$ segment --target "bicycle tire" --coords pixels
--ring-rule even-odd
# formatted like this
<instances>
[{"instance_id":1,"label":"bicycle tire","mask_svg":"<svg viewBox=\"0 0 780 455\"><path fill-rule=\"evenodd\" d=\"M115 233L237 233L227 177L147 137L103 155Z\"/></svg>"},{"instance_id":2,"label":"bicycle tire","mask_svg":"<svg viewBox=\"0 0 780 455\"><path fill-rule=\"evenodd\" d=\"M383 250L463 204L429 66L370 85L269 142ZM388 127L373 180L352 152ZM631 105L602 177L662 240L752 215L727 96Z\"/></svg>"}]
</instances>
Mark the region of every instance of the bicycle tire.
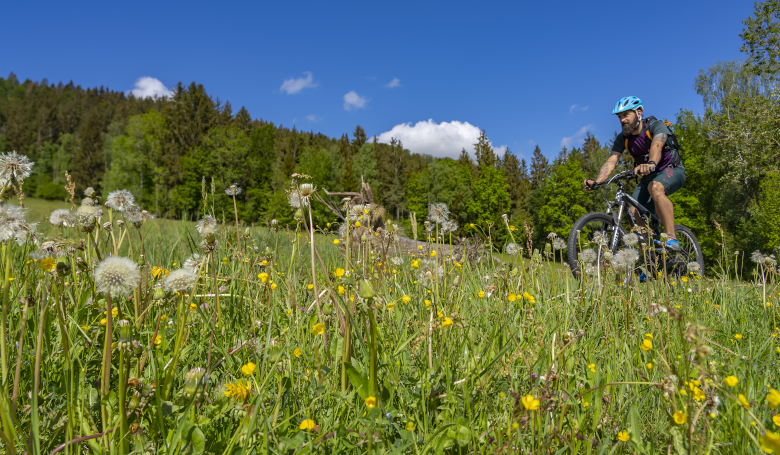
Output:
<instances>
[{"instance_id":1,"label":"bicycle tire","mask_svg":"<svg viewBox=\"0 0 780 455\"><path fill-rule=\"evenodd\" d=\"M581 272L578 259L579 249L578 232L582 232L583 228L591 223L602 223L606 226L615 227L616 225L614 218L606 213L596 212L591 212L579 218L574 224L568 238L567 247L567 257L569 265L575 278L579 279ZM622 226L616 226L619 230L619 238L617 244L612 253L615 254L621 242L623 237L626 233Z\"/></svg>"},{"instance_id":2,"label":"bicycle tire","mask_svg":"<svg viewBox=\"0 0 780 455\"><path fill-rule=\"evenodd\" d=\"M699 274L704 275L704 261L702 249L695 234L685 225L675 224L675 234L680 244L683 245L687 242L690 243L694 250L695 257L691 258L699 265ZM687 273L687 262L686 265L686 271Z\"/></svg>"}]
</instances>

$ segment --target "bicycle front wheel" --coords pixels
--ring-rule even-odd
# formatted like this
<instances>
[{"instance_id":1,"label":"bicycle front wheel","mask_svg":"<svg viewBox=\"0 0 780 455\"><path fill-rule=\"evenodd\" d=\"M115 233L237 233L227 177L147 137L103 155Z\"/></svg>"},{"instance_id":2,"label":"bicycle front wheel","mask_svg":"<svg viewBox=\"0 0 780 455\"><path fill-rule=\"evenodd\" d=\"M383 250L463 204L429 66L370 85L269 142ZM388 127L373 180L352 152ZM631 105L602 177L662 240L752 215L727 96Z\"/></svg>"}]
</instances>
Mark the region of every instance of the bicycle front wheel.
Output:
<instances>
[{"instance_id":1,"label":"bicycle front wheel","mask_svg":"<svg viewBox=\"0 0 780 455\"><path fill-rule=\"evenodd\" d=\"M595 254L595 261L586 261L602 269L606 267L606 261L603 254L608 251L614 254L622 241L625 231L621 226L616 225L615 220L609 214L593 212L583 216L576 221L568 237L567 254L568 262L575 277L579 279L583 271L581 271L579 253L585 250L592 249ZM614 237L617 233L617 242L613 243ZM614 248L609 247L614 244Z\"/></svg>"}]
</instances>

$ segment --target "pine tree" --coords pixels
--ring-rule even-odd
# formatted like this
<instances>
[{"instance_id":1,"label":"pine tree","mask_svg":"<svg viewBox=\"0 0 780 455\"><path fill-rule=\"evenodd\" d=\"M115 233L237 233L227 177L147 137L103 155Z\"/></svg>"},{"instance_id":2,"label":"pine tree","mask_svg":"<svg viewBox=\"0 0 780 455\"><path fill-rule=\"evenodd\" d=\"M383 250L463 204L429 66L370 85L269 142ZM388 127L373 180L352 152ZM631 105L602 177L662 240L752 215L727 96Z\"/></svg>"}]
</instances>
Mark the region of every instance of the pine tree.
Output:
<instances>
[{"instance_id":1,"label":"pine tree","mask_svg":"<svg viewBox=\"0 0 780 455\"><path fill-rule=\"evenodd\" d=\"M494 167L496 163L496 157L484 130L482 130L476 144L474 144L475 148L475 153L477 161L477 168L481 173L485 167Z\"/></svg>"},{"instance_id":2,"label":"pine tree","mask_svg":"<svg viewBox=\"0 0 780 455\"><path fill-rule=\"evenodd\" d=\"M235 125L247 134L250 134L253 126L252 123L252 119L247 109L242 106L241 108L233 119L233 124Z\"/></svg>"},{"instance_id":3,"label":"pine tree","mask_svg":"<svg viewBox=\"0 0 780 455\"><path fill-rule=\"evenodd\" d=\"M103 154L103 145L101 119L97 109L94 108L88 113L86 122L80 136L80 146L77 151L74 161L79 164L73 169L73 177L78 191L82 191L87 187L92 186L96 191L100 191L100 186L103 175L105 171L105 162Z\"/></svg>"},{"instance_id":4,"label":"pine tree","mask_svg":"<svg viewBox=\"0 0 780 455\"><path fill-rule=\"evenodd\" d=\"M507 181L511 204L511 213L514 213L522 204L521 195L522 197L522 177L520 171L520 163L516 156L507 147L502 160L502 171Z\"/></svg>"},{"instance_id":5,"label":"pine tree","mask_svg":"<svg viewBox=\"0 0 780 455\"><path fill-rule=\"evenodd\" d=\"M354 138L351 145L353 154L357 153L361 148L367 141L367 137L365 132L363 128L359 125L357 125L353 134Z\"/></svg>"},{"instance_id":6,"label":"pine tree","mask_svg":"<svg viewBox=\"0 0 780 455\"><path fill-rule=\"evenodd\" d=\"M542 153L538 145L536 145L533 153L531 167L530 171L531 189L536 189L541 187L544 183L550 171L549 161Z\"/></svg>"}]
</instances>

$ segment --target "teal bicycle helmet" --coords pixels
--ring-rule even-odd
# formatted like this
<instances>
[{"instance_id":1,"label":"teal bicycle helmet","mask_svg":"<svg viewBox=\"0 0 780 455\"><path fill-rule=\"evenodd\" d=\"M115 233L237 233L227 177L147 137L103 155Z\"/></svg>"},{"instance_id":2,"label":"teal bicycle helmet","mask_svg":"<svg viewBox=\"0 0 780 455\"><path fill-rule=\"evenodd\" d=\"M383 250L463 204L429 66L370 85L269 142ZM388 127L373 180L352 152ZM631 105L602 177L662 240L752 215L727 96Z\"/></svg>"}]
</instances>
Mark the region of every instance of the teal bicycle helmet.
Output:
<instances>
[{"instance_id":1,"label":"teal bicycle helmet","mask_svg":"<svg viewBox=\"0 0 780 455\"><path fill-rule=\"evenodd\" d=\"M630 110L635 110L638 108L643 107L643 103L638 97L634 96L629 96L620 99L616 104L612 112L613 115L622 112Z\"/></svg>"}]
</instances>

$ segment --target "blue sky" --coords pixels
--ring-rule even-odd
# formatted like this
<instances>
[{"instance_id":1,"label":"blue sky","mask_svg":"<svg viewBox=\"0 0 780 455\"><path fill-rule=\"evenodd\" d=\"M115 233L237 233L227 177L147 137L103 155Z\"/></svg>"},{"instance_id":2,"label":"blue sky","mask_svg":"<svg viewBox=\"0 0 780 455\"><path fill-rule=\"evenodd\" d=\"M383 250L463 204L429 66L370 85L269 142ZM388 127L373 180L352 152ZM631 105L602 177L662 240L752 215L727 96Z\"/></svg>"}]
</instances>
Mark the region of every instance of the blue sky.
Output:
<instances>
[{"instance_id":1,"label":"blue sky","mask_svg":"<svg viewBox=\"0 0 780 455\"><path fill-rule=\"evenodd\" d=\"M6 45L0 48L0 74L4 77L12 70L20 79L72 81L85 87L105 86L115 90L154 89L157 78L160 91L181 81L202 83L212 96L231 101L234 111L245 105L253 117L337 137L361 124L369 136L400 137L411 151L454 156L483 128L495 147L505 146L528 160L536 143L548 157L554 157L564 144L579 145L587 130L603 141L611 139L619 124L610 112L618 98L631 94L642 98L650 115L672 118L681 107L701 112L703 103L692 87L697 73L720 60L741 59L739 33L754 7L751 1L694 1L674 2L607 1L419 2L307 2L13 2L3 6Z\"/></svg>"}]
</instances>

